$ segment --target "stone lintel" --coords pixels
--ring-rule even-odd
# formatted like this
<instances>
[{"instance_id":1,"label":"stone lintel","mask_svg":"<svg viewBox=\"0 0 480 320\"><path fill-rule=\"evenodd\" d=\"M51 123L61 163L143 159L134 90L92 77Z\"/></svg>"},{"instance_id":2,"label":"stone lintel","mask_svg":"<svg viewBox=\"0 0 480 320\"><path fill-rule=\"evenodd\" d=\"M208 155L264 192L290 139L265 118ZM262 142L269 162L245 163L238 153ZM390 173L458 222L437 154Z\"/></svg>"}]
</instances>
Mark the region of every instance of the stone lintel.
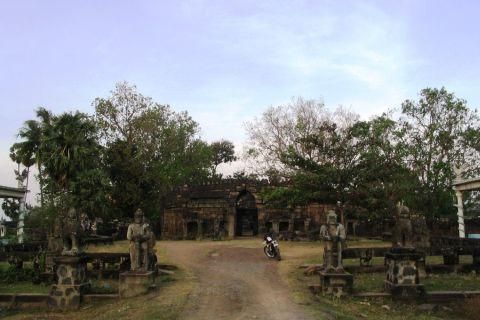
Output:
<instances>
[{"instance_id":1,"label":"stone lintel","mask_svg":"<svg viewBox=\"0 0 480 320\"><path fill-rule=\"evenodd\" d=\"M87 255L83 254L75 256L62 255L54 257L53 260L55 264L71 265L75 265L79 263L86 263L88 259Z\"/></svg>"}]
</instances>

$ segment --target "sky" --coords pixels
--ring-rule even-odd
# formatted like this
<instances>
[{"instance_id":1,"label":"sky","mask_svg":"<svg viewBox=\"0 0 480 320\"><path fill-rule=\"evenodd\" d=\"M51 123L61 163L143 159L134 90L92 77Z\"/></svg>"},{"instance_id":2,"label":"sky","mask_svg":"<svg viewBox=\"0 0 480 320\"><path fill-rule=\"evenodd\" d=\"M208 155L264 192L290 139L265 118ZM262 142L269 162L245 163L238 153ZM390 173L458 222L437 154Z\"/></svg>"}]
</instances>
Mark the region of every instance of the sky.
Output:
<instances>
[{"instance_id":1,"label":"sky","mask_svg":"<svg viewBox=\"0 0 480 320\"><path fill-rule=\"evenodd\" d=\"M233 141L240 152L246 137L244 123L260 116L268 107L285 103L295 96L323 100L328 107L344 106L367 118L399 106L404 99L416 99L420 90L426 87L445 87L467 101L472 110L480 104L479 76L480 72L480 1L358 1L251 1L247 0L203 1L86 1L0 1L0 185L15 186L14 167L8 156L8 151L24 121L34 118L34 110L42 105L56 113L75 110L93 113L92 101L97 97L108 97L116 82L125 81L136 85L141 93L178 111L185 110L201 125L201 136L209 142L223 138ZM29 202L34 200L38 186L33 184ZM226 173L242 165L238 163L223 169Z\"/></svg>"}]
</instances>

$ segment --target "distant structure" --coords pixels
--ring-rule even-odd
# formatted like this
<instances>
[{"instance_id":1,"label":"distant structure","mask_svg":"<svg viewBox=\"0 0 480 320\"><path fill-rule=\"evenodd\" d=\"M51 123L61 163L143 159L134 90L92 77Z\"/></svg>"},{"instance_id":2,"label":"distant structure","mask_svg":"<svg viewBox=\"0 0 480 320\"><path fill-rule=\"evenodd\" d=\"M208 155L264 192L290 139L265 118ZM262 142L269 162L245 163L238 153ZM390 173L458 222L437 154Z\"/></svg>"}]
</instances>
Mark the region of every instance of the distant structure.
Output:
<instances>
[{"instance_id":1,"label":"distant structure","mask_svg":"<svg viewBox=\"0 0 480 320\"><path fill-rule=\"evenodd\" d=\"M24 239L24 227L25 205L25 201L26 195L28 191L26 188L22 187L14 188L15 187L0 186L0 198L3 199L9 198L18 199L19 201L20 212L18 225L17 228L17 238L19 243L23 243Z\"/></svg>"},{"instance_id":2,"label":"distant structure","mask_svg":"<svg viewBox=\"0 0 480 320\"><path fill-rule=\"evenodd\" d=\"M458 179L454 181L453 186L456 195L457 201L456 208L457 206L458 228L459 238L465 238L465 224L464 219L463 196L463 192L466 191L480 190L480 177L470 179Z\"/></svg>"},{"instance_id":3,"label":"distant structure","mask_svg":"<svg viewBox=\"0 0 480 320\"><path fill-rule=\"evenodd\" d=\"M230 239L242 236L252 236L272 230L282 237L307 237L311 234L318 234L321 224L325 222L328 210L335 207L315 203L307 206L289 207L278 207L270 206L264 202L261 196L261 190L271 186L267 181L245 180L224 180L218 183L193 186L185 186L171 193L168 198L166 207L163 214L162 229L162 239L187 239L208 238L219 239L226 238Z\"/></svg>"}]
</instances>

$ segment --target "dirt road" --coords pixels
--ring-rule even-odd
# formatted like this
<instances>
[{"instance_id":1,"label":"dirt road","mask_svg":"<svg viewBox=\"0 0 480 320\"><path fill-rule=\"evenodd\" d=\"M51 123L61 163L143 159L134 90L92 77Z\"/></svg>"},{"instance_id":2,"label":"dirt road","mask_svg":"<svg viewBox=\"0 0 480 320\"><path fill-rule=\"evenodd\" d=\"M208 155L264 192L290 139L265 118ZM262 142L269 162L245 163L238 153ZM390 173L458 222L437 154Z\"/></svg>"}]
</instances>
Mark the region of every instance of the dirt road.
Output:
<instances>
[{"instance_id":1,"label":"dirt road","mask_svg":"<svg viewBox=\"0 0 480 320\"><path fill-rule=\"evenodd\" d=\"M195 277L199 285L191 296L182 316L185 319L233 319L237 320L252 319L258 319L262 320L273 319L279 320L286 319L312 319L301 307L293 302L291 293L279 277L277 269L280 262L265 259L261 246L256 248L234 247L230 245L218 245L213 242L171 242L163 244L170 258L178 262Z\"/></svg>"}]
</instances>

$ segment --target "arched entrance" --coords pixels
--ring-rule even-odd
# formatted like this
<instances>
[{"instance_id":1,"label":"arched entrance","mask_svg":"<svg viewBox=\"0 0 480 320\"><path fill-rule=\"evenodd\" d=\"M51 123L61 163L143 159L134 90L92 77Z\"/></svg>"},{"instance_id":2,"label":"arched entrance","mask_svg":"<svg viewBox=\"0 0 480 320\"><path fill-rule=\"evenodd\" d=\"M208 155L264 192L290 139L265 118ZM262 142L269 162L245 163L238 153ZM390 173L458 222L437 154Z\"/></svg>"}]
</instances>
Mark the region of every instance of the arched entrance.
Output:
<instances>
[{"instance_id":1,"label":"arched entrance","mask_svg":"<svg viewBox=\"0 0 480 320\"><path fill-rule=\"evenodd\" d=\"M258 234L258 210L256 206L256 202L255 198L251 193L247 191L243 191L238 197L236 203L236 221L235 236L254 236Z\"/></svg>"}]
</instances>

